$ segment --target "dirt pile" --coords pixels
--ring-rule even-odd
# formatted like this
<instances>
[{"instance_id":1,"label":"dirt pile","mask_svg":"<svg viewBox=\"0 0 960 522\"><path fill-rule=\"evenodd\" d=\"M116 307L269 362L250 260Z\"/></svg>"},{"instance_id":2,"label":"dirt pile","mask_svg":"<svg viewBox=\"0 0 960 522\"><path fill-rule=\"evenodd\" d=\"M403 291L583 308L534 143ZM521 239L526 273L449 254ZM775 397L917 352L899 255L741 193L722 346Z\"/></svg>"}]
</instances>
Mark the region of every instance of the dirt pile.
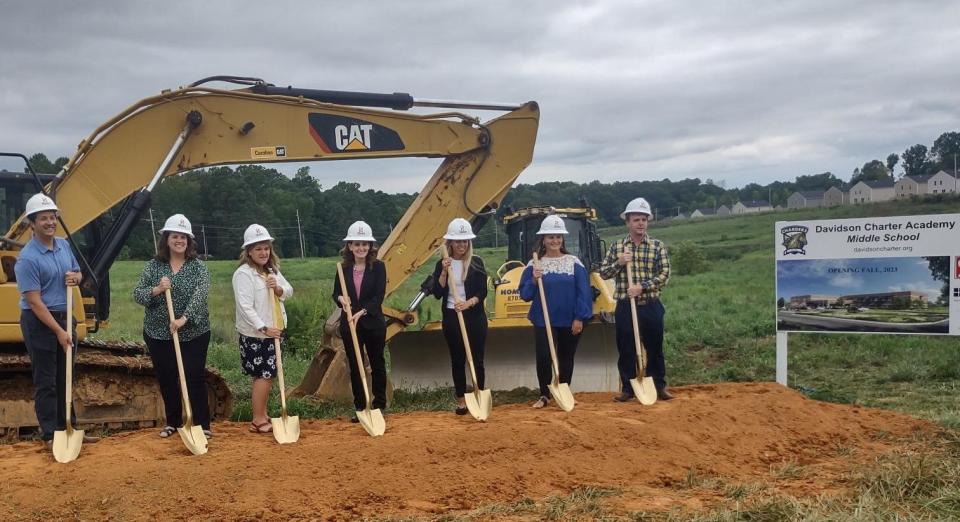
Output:
<instances>
[{"instance_id":1,"label":"dirt pile","mask_svg":"<svg viewBox=\"0 0 960 522\"><path fill-rule=\"evenodd\" d=\"M480 505L564 495L582 485L610 487L622 492L614 502L622 511L660 509L681 504L694 508L712 502L683 487L691 473L722 477L731 481L771 481L771 469L788 463L807 467L803 478L776 480L776 488L796 496L843 490L843 476L858 463L893 449L897 438L933 428L929 423L893 412L817 402L773 383L708 385L675 388L678 399L649 407L611 402L611 394L577 394L578 407L569 415L554 407L537 412L526 405L497 406L486 424L444 412L388 415L386 436L372 439L359 426L342 420L302 421L302 437L297 444L278 446L271 437L247 433L247 424L217 423L208 455L191 457L176 437L164 441L152 430L116 434L96 444L85 444L79 459L69 465L58 464L34 442L0 447L4 483L0 493L0 519L26 518L137 519L166 517L212 519L355 519L362 516L425 516L476 509Z\"/></svg>"}]
</instances>

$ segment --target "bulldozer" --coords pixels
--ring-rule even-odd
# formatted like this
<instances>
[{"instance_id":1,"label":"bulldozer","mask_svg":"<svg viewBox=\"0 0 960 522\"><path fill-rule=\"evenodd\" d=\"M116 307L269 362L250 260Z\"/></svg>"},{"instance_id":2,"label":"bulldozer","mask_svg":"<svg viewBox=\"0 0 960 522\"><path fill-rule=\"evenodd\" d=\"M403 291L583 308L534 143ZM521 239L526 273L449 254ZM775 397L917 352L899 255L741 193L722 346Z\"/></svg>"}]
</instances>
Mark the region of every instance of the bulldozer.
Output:
<instances>
[{"instance_id":1,"label":"bulldozer","mask_svg":"<svg viewBox=\"0 0 960 522\"><path fill-rule=\"evenodd\" d=\"M87 336L109 326L109 270L134 227L150 206L153 189L166 177L201 168L222 165L415 157L444 159L380 247L380 259L386 264L388 276L386 294L390 295L434 253L447 222L455 218L485 219L494 213L524 168L531 162L539 123L539 108L537 102L503 103L418 99L406 93L374 93L281 87L255 77L213 76L140 100L99 126L81 141L75 154L51 180L35 175L15 177L11 184L33 182L33 187L8 192L10 227L0 239L0 428L6 438L16 438L21 431L35 427L29 364L19 326L19 309L14 267L20 250L32 236L22 212L24 197L41 189L60 207L59 236L67 235L84 275L72 313L78 327L77 338L85 348L78 353L75 404L80 425L149 426L163 417L150 365L141 348L89 343ZM418 310L384 307L388 339L418 322ZM214 379L212 413L222 419L230 414L231 397L223 379ZM486 122L461 110L495 111L499 115ZM214 82L232 84L240 88L220 89L207 85ZM433 113L410 113L412 108L444 109ZM99 226L104 215L110 215L109 226Z\"/></svg>"},{"instance_id":2,"label":"bulldozer","mask_svg":"<svg viewBox=\"0 0 960 522\"><path fill-rule=\"evenodd\" d=\"M578 257L589 272L594 307L593 318L582 334L576 357L575 375L571 388L577 391L616 391L620 385L613 322L616 303L613 297L613 282L601 279L598 268L606 251L596 229L597 212L582 200L578 208L531 207L514 210L506 209L501 218L507 235L507 260L489 277L494 303L489 317L485 356L486 386L493 390L511 390L517 388L537 389L533 329L527 318L530 303L519 299L519 284L521 275L536 246L536 233L545 217L552 214L562 217L569 232L565 239L566 250ZM390 343L391 376L395 387L409 389L452 386L450 363L439 320L425 323L420 331L408 330L397 335ZM422 295L428 295L433 281L424 281Z\"/></svg>"}]
</instances>

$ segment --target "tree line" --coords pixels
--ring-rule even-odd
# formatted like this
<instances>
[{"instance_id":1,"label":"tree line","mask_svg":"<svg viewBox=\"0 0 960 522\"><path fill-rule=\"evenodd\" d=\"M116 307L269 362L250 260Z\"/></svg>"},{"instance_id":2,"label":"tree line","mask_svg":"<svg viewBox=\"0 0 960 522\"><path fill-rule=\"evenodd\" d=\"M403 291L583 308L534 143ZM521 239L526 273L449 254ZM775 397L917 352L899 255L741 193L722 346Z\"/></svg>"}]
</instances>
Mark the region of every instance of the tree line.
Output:
<instances>
[{"instance_id":1,"label":"tree line","mask_svg":"<svg viewBox=\"0 0 960 522\"><path fill-rule=\"evenodd\" d=\"M274 169L258 165L201 169L165 179L154 192L153 213L155 229L159 229L167 216L176 213L184 213L192 222L200 251L220 260L238 256L244 228L255 222L266 226L276 238L277 251L284 257L335 255L342 246L341 240L349 224L358 219L368 221L380 239L384 239L415 198L416 194L390 194L377 190L363 190L358 183L340 182L326 189L310 174L310 167L301 167L291 179ZM936 139L930 149L920 144L909 147L902 154L891 154L886 161L872 160L855 170L847 183L830 172L798 176L794 181L777 181L764 185L752 183L740 188L729 188L711 179L662 180L576 183L571 181L518 184L508 193L498 211L498 217L511 210L531 206L577 207L587 203L598 211L600 226L619 224L619 214L631 198L643 196L651 203L659 220L701 208L716 208L721 205L731 206L738 201L768 200L773 205L786 205L786 199L796 191L824 190L831 187L848 187L860 180L892 179L895 167L900 164L902 175L929 174L942 169L952 173L955 154L960 156L960 132L946 132ZM153 255L154 249L150 214L143 216L127 243L122 257L143 260ZM503 226L491 219L479 232L477 246L503 245ZM32 167L39 172L57 172L68 159L60 158L52 162L42 153L30 158ZM108 223L118 212L113 208L106 216Z\"/></svg>"}]
</instances>

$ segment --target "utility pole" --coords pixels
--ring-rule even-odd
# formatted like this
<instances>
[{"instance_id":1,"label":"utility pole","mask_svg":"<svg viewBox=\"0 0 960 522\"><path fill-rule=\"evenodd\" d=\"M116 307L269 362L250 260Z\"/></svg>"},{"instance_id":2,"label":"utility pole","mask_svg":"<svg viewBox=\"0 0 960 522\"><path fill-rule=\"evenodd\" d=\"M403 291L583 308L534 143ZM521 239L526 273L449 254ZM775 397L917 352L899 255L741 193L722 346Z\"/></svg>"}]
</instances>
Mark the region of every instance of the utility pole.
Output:
<instances>
[{"instance_id":1,"label":"utility pole","mask_svg":"<svg viewBox=\"0 0 960 522\"><path fill-rule=\"evenodd\" d=\"M495 238L495 248L499 247L498 246L498 230L497 221L495 217L494 216L493 222L494 226Z\"/></svg>"},{"instance_id":2,"label":"utility pole","mask_svg":"<svg viewBox=\"0 0 960 522\"><path fill-rule=\"evenodd\" d=\"M299 213L299 209L296 209L296 213L298 232L301 254L302 260L305 256L304 251L304 247L302 231L301 226Z\"/></svg>"},{"instance_id":3,"label":"utility pole","mask_svg":"<svg viewBox=\"0 0 960 522\"><path fill-rule=\"evenodd\" d=\"M158 252L157 235L152 208L149 209L150 223L151 221L152 236L155 248L155 252Z\"/></svg>"},{"instance_id":4,"label":"utility pole","mask_svg":"<svg viewBox=\"0 0 960 522\"><path fill-rule=\"evenodd\" d=\"M205 232L205 225L201 224L201 232L203 236L204 260L209 259L209 257L207 245L207 238Z\"/></svg>"},{"instance_id":5,"label":"utility pole","mask_svg":"<svg viewBox=\"0 0 960 522\"><path fill-rule=\"evenodd\" d=\"M958 173L957 168L957 154L953 154L954 162L954 176L955 182L954 193L956 194L958 190L958 182L957 177Z\"/></svg>"}]
</instances>

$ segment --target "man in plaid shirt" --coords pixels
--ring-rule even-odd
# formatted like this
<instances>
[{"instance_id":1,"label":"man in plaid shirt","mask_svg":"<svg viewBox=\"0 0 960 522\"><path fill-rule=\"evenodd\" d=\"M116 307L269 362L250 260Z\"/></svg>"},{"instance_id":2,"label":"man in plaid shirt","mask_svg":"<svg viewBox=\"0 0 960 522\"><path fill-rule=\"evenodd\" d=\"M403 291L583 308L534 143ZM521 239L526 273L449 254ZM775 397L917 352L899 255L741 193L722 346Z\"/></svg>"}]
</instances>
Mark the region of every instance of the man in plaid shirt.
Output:
<instances>
[{"instance_id":1,"label":"man in plaid shirt","mask_svg":"<svg viewBox=\"0 0 960 522\"><path fill-rule=\"evenodd\" d=\"M664 243L647 235L648 222L651 215L650 206L644 198L636 198L628 203L624 212L620 214L628 229L628 235L612 243L600 267L600 275L605 279L615 278L616 319L616 338L619 355L618 366L621 379L622 393L614 399L620 403L635 400L629 381L637 376L637 358L634 340L630 303L629 299L636 298L638 323L641 337L647 353L646 374L653 378L659 400L669 400L674 398L666 389L663 347L665 309L659 299L661 288L667 284L670 274L670 260ZM626 263L632 263L633 281L627 282Z\"/></svg>"}]
</instances>

